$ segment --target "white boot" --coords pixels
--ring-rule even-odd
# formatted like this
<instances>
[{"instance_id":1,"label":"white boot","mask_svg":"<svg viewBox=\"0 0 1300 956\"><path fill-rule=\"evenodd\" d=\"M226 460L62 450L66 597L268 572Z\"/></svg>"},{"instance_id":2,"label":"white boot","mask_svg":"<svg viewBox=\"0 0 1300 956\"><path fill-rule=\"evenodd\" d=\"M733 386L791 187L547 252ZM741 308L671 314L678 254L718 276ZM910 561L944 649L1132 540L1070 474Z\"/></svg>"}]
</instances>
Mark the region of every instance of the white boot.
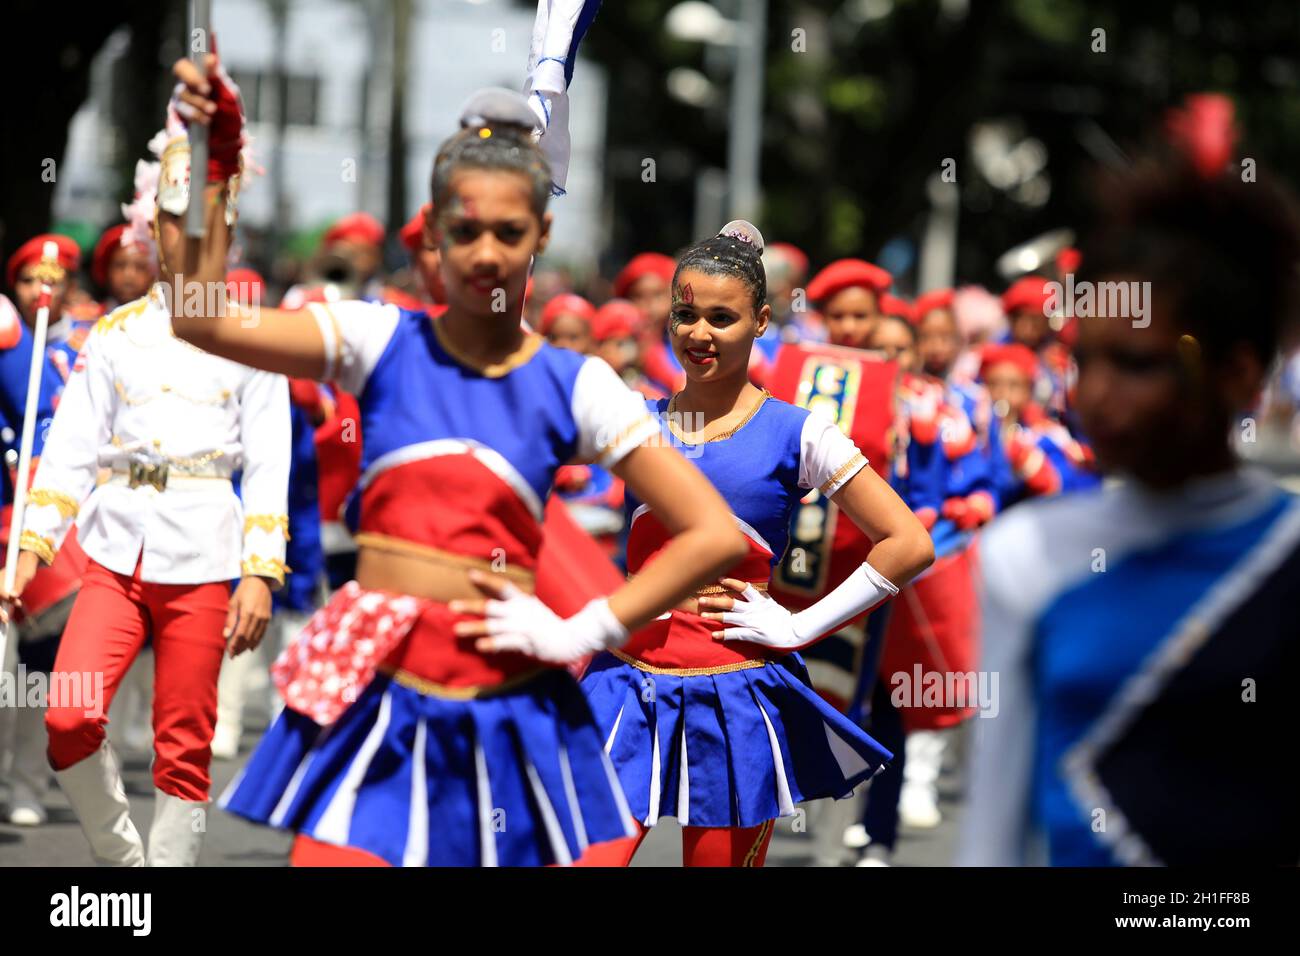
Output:
<instances>
[{"instance_id":1,"label":"white boot","mask_svg":"<svg viewBox=\"0 0 1300 956\"><path fill-rule=\"evenodd\" d=\"M938 826L942 821L942 817L933 788L905 781L901 791L898 811L900 823L906 827L916 829L931 829Z\"/></svg>"},{"instance_id":2,"label":"white boot","mask_svg":"<svg viewBox=\"0 0 1300 956\"><path fill-rule=\"evenodd\" d=\"M855 864L856 867L892 867L892 852L879 844L868 844Z\"/></svg>"},{"instance_id":3,"label":"white boot","mask_svg":"<svg viewBox=\"0 0 1300 956\"><path fill-rule=\"evenodd\" d=\"M156 789L154 816L149 836L147 865L153 867L193 867L197 865L206 826L207 803L186 801Z\"/></svg>"},{"instance_id":4,"label":"white boot","mask_svg":"<svg viewBox=\"0 0 1300 956\"><path fill-rule=\"evenodd\" d=\"M44 707L23 706L16 708L12 763L9 775L11 790L8 819L11 824L18 826L40 826L48 820L42 801L48 790L50 770L46 755L48 737L44 724Z\"/></svg>"},{"instance_id":5,"label":"white boot","mask_svg":"<svg viewBox=\"0 0 1300 956\"><path fill-rule=\"evenodd\" d=\"M257 664L257 655L255 651L246 651L235 658L223 657L218 679L217 692L217 717L211 749L214 758L222 760L234 759L238 754L241 736L246 684L250 674Z\"/></svg>"},{"instance_id":6,"label":"white boot","mask_svg":"<svg viewBox=\"0 0 1300 956\"><path fill-rule=\"evenodd\" d=\"M899 812L900 822L906 827L926 829L938 826L943 821L938 805L937 782L947 741L946 733L934 731L915 731L907 735L903 787L900 795Z\"/></svg>"},{"instance_id":7,"label":"white boot","mask_svg":"<svg viewBox=\"0 0 1300 956\"><path fill-rule=\"evenodd\" d=\"M98 750L65 770L55 772L55 776L73 808L91 847L92 854L99 865L122 866L144 866L144 855L142 841L129 815L129 806L115 755L106 739Z\"/></svg>"}]
</instances>

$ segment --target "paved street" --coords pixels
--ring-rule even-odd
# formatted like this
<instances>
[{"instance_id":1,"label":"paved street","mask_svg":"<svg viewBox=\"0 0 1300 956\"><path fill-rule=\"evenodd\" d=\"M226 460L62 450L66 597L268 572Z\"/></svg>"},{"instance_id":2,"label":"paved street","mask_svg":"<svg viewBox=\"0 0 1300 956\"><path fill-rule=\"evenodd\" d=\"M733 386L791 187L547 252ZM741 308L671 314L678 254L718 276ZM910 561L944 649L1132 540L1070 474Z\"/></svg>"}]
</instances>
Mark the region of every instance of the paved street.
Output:
<instances>
[{"instance_id":1,"label":"paved street","mask_svg":"<svg viewBox=\"0 0 1300 956\"><path fill-rule=\"evenodd\" d=\"M50 810L50 824L38 829L24 829L0 823L0 866L80 866L92 863L83 835L61 792L55 785L46 800ZM217 809L210 814L209 830L200 859L203 866L285 866L290 838L282 832L255 826ZM941 779L941 797L945 820L941 826L931 831L904 831L895 861L896 865L919 866L947 864L955 836L957 812L952 774ZM806 814L779 821L768 858L768 866L813 866L817 855L815 835L823 831L818 824L826 805L809 806ZM136 827L146 834L153 809L153 787L147 757L126 757L125 779ZM655 828L634 861L635 866L680 866L680 839L675 821L668 820ZM213 762L214 793L220 793L234 776L261 732L266 716L255 713L255 725L246 732L240 762Z\"/></svg>"}]
</instances>

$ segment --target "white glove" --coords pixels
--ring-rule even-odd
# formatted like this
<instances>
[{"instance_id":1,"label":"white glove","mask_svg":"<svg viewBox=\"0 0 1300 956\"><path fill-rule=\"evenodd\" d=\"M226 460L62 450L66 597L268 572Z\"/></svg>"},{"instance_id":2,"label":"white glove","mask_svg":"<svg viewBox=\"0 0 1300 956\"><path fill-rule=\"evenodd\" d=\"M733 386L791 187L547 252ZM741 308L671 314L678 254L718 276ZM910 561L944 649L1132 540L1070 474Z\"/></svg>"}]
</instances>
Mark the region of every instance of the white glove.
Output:
<instances>
[{"instance_id":1,"label":"white glove","mask_svg":"<svg viewBox=\"0 0 1300 956\"><path fill-rule=\"evenodd\" d=\"M483 607L488 637L481 638L476 645L479 650L492 652L515 651L545 662L567 664L607 648L621 646L628 638L627 630L611 611L606 598L595 598L573 616L566 619L560 617L535 596L527 594L508 582L504 582L500 589L503 599L488 599Z\"/></svg>"},{"instance_id":2,"label":"white glove","mask_svg":"<svg viewBox=\"0 0 1300 956\"><path fill-rule=\"evenodd\" d=\"M884 600L897 594L898 588L865 562L832 592L805 610L793 614L766 594L749 585L735 597L732 610L709 615L710 619L719 620L728 625L721 633L723 640L744 640L783 650L793 650L807 645ZM701 603L717 599L704 598Z\"/></svg>"},{"instance_id":3,"label":"white glove","mask_svg":"<svg viewBox=\"0 0 1300 956\"><path fill-rule=\"evenodd\" d=\"M795 631L793 614L766 594L750 584L739 594L730 594L734 603L731 611L712 613L711 619L721 621L729 626L720 632L724 640L745 640L771 647L786 649L797 647L803 642Z\"/></svg>"}]
</instances>

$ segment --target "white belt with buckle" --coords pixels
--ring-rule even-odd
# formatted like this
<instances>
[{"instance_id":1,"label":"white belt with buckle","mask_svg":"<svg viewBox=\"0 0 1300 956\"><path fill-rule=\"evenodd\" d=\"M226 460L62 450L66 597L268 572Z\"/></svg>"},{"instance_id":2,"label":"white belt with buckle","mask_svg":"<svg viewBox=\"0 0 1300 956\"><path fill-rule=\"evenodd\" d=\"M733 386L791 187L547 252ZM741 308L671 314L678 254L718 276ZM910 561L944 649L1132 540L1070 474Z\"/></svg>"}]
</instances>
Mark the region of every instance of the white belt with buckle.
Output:
<instances>
[{"instance_id":1,"label":"white belt with buckle","mask_svg":"<svg viewBox=\"0 0 1300 956\"><path fill-rule=\"evenodd\" d=\"M200 490L220 487L220 482L229 487L231 478L212 469L209 473L181 470L167 462L153 463L132 462L127 466L115 466L106 484L123 485L133 489L144 486L153 486L157 491L172 490Z\"/></svg>"}]
</instances>

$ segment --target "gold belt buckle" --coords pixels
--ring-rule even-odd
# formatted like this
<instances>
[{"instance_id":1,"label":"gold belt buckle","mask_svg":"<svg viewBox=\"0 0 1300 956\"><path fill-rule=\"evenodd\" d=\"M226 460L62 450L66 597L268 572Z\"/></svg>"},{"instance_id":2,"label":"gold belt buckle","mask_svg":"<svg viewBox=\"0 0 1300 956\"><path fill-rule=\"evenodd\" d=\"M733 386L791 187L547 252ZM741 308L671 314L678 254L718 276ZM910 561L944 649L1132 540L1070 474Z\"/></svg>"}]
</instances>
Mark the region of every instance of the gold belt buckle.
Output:
<instances>
[{"instance_id":1,"label":"gold belt buckle","mask_svg":"<svg viewBox=\"0 0 1300 956\"><path fill-rule=\"evenodd\" d=\"M159 492L165 490L168 478L169 467L166 462L155 464L147 464L139 462L131 462L129 466L129 487L134 488L144 485L151 485Z\"/></svg>"}]
</instances>

